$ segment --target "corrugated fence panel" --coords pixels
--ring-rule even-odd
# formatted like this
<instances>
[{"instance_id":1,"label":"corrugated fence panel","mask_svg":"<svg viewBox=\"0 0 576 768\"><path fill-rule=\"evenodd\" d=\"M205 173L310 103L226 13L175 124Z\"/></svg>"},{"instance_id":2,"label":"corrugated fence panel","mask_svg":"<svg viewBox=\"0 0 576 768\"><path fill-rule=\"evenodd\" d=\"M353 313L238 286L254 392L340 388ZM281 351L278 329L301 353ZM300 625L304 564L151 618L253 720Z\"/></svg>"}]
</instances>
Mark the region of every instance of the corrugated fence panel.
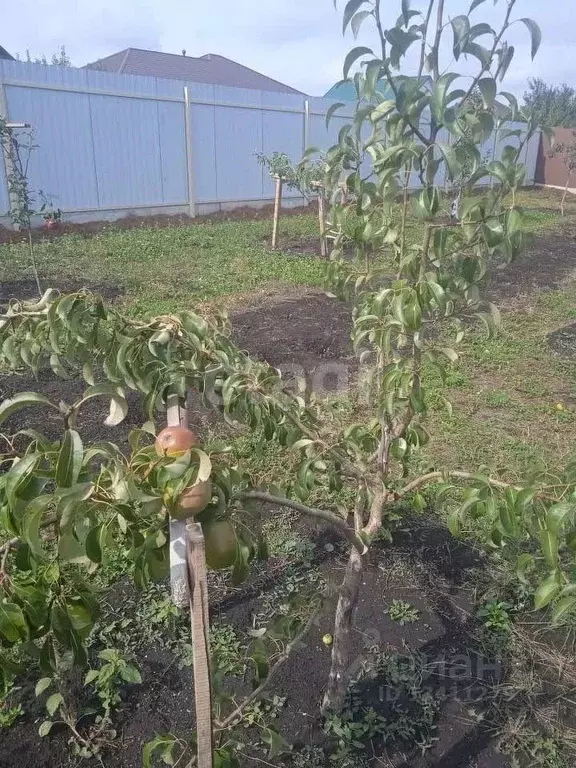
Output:
<instances>
[{"instance_id":1,"label":"corrugated fence panel","mask_svg":"<svg viewBox=\"0 0 576 768\"><path fill-rule=\"evenodd\" d=\"M33 155L30 167L30 187L44 190L63 211L119 209L176 205L183 206L188 202L188 177L183 86L187 85L191 102L190 119L193 189L194 198L201 203L271 199L274 186L255 158L256 153L286 152L294 161L300 159L305 143L325 151L337 141L339 130L353 114L354 103L340 107L326 130L325 114L334 101L316 98L309 98L310 117L305 131L304 99L301 95L266 92L161 79L0 60L0 80L4 83L9 119L32 123L39 148ZM527 167L527 184L534 180L539 140L538 134L526 145L521 156ZM517 144L518 139L491 136L481 152L497 159L507 143ZM0 213L8 208L6 180L0 177ZM413 184L420 184L413 174ZM523 129L522 123L511 126Z\"/></svg>"},{"instance_id":2,"label":"corrugated fence panel","mask_svg":"<svg viewBox=\"0 0 576 768\"><path fill-rule=\"evenodd\" d=\"M124 93L128 96L133 95L153 97L157 95L157 78L144 76L128 75L121 75L113 73L87 69L87 79L89 87L94 90ZM182 91L178 94L182 97Z\"/></svg>"},{"instance_id":3,"label":"corrugated fence panel","mask_svg":"<svg viewBox=\"0 0 576 768\"><path fill-rule=\"evenodd\" d=\"M163 197L163 204L184 204L188 198L186 154L184 113L184 104L156 101L161 154L161 166Z\"/></svg>"},{"instance_id":4,"label":"corrugated fence panel","mask_svg":"<svg viewBox=\"0 0 576 768\"><path fill-rule=\"evenodd\" d=\"M527 173L526 182L530 184L534 184L536 177L536 171L538 156L540 141L540 134L536 132L527 143L526 149L525 166L526 164Z\"/></svg>"},{"instance_id":5,"label":"corrugated fence panel","mask_svg":"<svg viewBox=\"0 0 576 768\"><path fill-rule=\"evenodd\" d=\"M156 101L91 94L90 100L94 141L94 151L97 171L100 206L104 208L121 207L135 207L143 205L158 205L163 203L162 169Z\"/></svg>"},{"instance_id":6,"label":"corrugated fence panel","mask_svg":"<svg viewBox=\"0 0 576 768\"><path fill-rule=\"evenodd\" d=\"M262 153L268 156L276 151L286 153L296 163L301 159L303 152L304 122L304 114L263 110L262 115ZM266 169L262 167L263 181L263 196L267 198L273 197L275 185ZM286 194L297 195L297 191L286 190Z\"/></svg>"},{"instance_id":7,"label":"corrugated fence panel","mask_svg":"<svg viewBox=\"0 0 576 768\"><path fill-rule=\"evenodd\" d=\"M0 75L3 81L33 85L65 87L86 90L88 82L88 70L64 67L49 66L18 61L0 60Z\"/></svg>"},{"instance_id":8,"label":"corrugated fence panel","mask_svg":"<svg viewBox=\"0 0 576 768\"><path fill-rule=\"evenodd\" d=\"M255 153L262 151L262 125L261 112L256 109L249 109L225 107L216 107L215 121L217 195L218 200L253 200L261 199L263 195L262 171L256 161Z\"/></svg>"},{"instance_id":9,"label":"corrugated fence panel","mask_svg":"<svg viewBox=\"0 0 576 768\"><path fill-rule=\"evenodd\" d=\"M217 200L218 196L216 180L215 116L216 107L192 104L191 111L192 159L193 164L194 192L196 200L200 202Z\"/></svg>"},{"instance_id":10,"label":"corrugated fence panel","mask_svg":"<svg viewBox=\"0 0 576 768\"><path fill-rule=\"evenodd\" d=\"M8 113L11 120L29 122L33 128L38 149L32 152L29 170L30 189L41 190L52 199L54 206L64 209L87 208L97 208L99 204L92 147L89 106L89 97L84 94L55 90L33 89L17 86L6 86Z\"/></svg>"}]
</instances>

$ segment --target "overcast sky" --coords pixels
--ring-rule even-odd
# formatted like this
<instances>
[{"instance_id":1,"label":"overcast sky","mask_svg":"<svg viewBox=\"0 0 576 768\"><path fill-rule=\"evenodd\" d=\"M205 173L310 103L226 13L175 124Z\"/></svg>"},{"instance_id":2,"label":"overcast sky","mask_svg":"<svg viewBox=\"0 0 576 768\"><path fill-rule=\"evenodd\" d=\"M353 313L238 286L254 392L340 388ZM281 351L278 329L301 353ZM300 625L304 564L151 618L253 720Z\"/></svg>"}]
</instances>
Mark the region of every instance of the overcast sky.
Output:
<instances>
[{"instance_id":1,"label":"overcast sky","mask_svg":"<svg viewBox=\"0 0 576 768\"><path fill-rule=\"evenodd\" d=\"M33 56L41 54L49 56L63 44L76 67L130 46L180 54L184 47L189 55L198 56L210 52L228 57L312 95L322 95L341 75L343 56L354 43L350 33L343 39L341 33L341 9L346 0L339 0L339 12L334 11L332 0L148 0L34 0L20 0L14 3L4 0L0 33L0 43L10 52L24 57L27 48ZM550 82L576 84L576 0L517 0L515 17L530 16L540 24L543 34L542 48L534 63L530 61L529 36L524 27L518 24L512 36L517 46L517 54L507 80L507 88L522 95L528 77L541 77ZM504 0L495 5L488 0L474 12L474 18L496 24L504 9ZM392 24L398 13L401 0L384 0L382 4L385 19ZM454 15L467 11L471 0L447 0L448 13ZM371 36L367 28L360 33L359 43L372 44ZM423 0L413 0L412 7L421 8ZM403 70L409 75L412 62L407 61Z\"/></svg>"}]
</instances>

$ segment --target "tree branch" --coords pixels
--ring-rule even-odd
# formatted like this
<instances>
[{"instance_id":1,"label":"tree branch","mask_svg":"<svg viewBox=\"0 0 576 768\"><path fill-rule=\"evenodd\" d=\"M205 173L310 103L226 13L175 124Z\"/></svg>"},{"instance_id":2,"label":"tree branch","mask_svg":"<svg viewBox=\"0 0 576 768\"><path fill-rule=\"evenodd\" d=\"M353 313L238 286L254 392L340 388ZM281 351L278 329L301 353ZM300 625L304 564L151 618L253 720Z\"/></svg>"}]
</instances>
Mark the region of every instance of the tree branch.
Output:
<instances>
[{"instance_id":1,"label":"tree branch","mask_svg":"<svg viewBox=\"0 0 576 768\"><path fill-rule=\"evenodd\" d=\"M430 472L410 482L402 489L395 493L396 498L401 498L428 483L438 480L451 478L465 480L478 480L478 476L468 472L455 470L446 472L438 471ZM487 479L489 484L504 490L511 488L517 491L521 490L521 488L512 484L489 477Z\"/></svg>"},{"instance_id":2,"label":"tree branch","mask_svg":"<svg viewBox=\"0 0 576 768\"><path fill-rule=\"evenodd\" d=\"M388 496L383 487L375 489L370 509L370 513L368 522L363 530L369 536L374 536L381 527L382 524L383 508Z\"/></svg>"},{"instance_id":3,"label":"tree branch","mask_svg":"<svg viewBox=\"0 0 576 768\"><path fill-rule=\"evenodd\" d=\"M428 10L425 18L424 27L422 35L422 45L421 49L420 62L418 72L418 78L421 78L422 76L425 64L425 56L427 37L430 20L434 5L437 0L430 0Z\"/></svg>"},{"instance_id":4,"label":"tree branch","mask_svg":"<svg viewBox=\"0 0 576 768\"><path fill-rule=\"evenodd\" d=\"M437 11L437 16L436 31L433 45L432 47L433 77L436 81L440 77L439 66L439 50L443 28L443 22L444 6L445 0L439 0Z\"/></svg>"},{"instance_id":5,"label":"tree branch","mask_svg":"<svg viewBox=\"0 0 576 768\"><path fill-rule=\"evenodd\" d=\"M331 512L317 508L310 507L290 499L274 496L266 492L258 491L250 491L239 494L241 499L262 501L264 503L277 505L286 507L328 523L339 531L362 555L367 551L367 547L362 540L348 525L343 519Z\"/></svg>"},{"instance_id":6,"label":"tree branch","mask_svg":"<svg viewBox=\"0 0 576 768\"><path fill-rule=\"evenodd\" d=\"M375 12L374 14L381 45L382 59L382 65L388 82L394 94L396 102L398 101L398 90L397 85L392 75L387 58L386 40L380 14L380 0L376 0L375 5ZM430 146L433 142L422 133L417 126L414 125L409 118L405 117L409 126L414 133L426 147Z\"/></svg>"},{"instance_id":7,"label":"tree branch","mask_svg":"<svg viewBox=\"0 0 576 768\"><path fill-rule=\"evenodd\" d=\"M236 709L222 721L216 721L216 725L218 729L225 729L232 725L250 703L259 697L272 681L279 669L288 659L293 651L309 632L319 615L321 608L312 613L301 632L287 645L284 651L271 668L267 677Z\"/></svg>"},{"instance_id":8,"label":"tree branch","mask_svg":"<svg viewBox=\"0 0 576 768\"><path fill-rule=\"evenodd\" d=\"M474 79L471 85L465 95L462 99L457 110L458 111L466 102L476 87L481 77L490 69L496 49L509 25L509 22L512 10L517 0L508 0L508 5L507 10L502 28L499 33L495 38L490 54L488 65L484 64ZM494 77L498 77L499 67Z\"/></svg>"}]
</instances>

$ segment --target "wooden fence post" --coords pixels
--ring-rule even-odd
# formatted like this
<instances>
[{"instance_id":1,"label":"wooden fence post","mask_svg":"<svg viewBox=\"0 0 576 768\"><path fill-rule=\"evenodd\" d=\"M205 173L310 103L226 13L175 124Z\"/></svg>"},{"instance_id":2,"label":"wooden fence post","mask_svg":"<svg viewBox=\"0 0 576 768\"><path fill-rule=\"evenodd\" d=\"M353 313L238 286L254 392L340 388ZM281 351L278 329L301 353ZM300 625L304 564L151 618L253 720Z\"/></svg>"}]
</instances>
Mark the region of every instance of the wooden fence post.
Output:
<instances>
[{"instance_id":1,"label":"wooden fence post","mask_svg":"<svg viewBox=\"0 0 576 768\"><path fill-rule=\"evenodd\" d=\"M274 208L273 230L272 239L272 249L276 250L278 246L279 220L282 197L282 187L283 181L281 177L277 175L276 180L276 184Z\"/></svg>"},{"instance_id":2,"label":"wooden fence post","mask_svg":"<svg viewBox=\"0 0 576 768\"><path fill-rule=\"evenodd\" d=\"M197 760L196 764L198 768L213 768L213 726L210 672L208 595L204 538L202 528L192 517L185 521L170 519L170 567L172 598L177 605L182 607L188 604L190 608L193 657L193 669L197 738ZM176 393L170 393L167 399L167 418L168 426L188 426L187 410Z\"/></svg>"}]
</instances>

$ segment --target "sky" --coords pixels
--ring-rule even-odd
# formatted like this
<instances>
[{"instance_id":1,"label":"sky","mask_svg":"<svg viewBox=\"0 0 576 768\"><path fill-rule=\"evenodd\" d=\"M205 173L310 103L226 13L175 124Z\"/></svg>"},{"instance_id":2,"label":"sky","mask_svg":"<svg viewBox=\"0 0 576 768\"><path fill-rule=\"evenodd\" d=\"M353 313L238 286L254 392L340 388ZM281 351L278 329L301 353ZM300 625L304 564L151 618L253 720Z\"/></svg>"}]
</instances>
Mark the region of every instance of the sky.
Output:
<instances>
[{"instance_id":1,"label":"sky","mask_svg":"<svg viewBox=\"0 0 576 768\"><path fill-rule=\"evenodd\" d=\"M347 51L356 44L372 45L375 41L368 27L362 28L357 44L349 31L343 39L341 31L341 12L346 0L339 0L339 9L335 12L332 0L183 0L57 0L20 0L16 4L4 0L0 42L10 53L24 57L28 48L33 56L44 54L48 57L63 45L75 66L80 66L128 47L145 48L180 54L183 48L192 56L214 53L228 57L311 95L321 96L341 77L342 63ZM522 95L529 77L540 77L549 82L576 85L576 68L573 57L576 49L575 0L517 0L514 17L530 16L541 25L543 36L542 48L533 63L530 58L530 42L527 30L518 23L511 32L510 39L518 48L506 82L506 89ZM487 0L474 13L474 19L496 25L504 12L505 0ZM382 0L384 21L393 24L399 12L400 0ZM446 0L448 15L453 16L467 11L471 0ZM414 71L415 60L407 58L402 70L406 75ZM445 64L450 65L450 35L448 33ZM412 7L417 9L423 6L422 0L413 0ZM22 23L27 18L36 18L35 24Z\"/></svg>"}]
</instances>

